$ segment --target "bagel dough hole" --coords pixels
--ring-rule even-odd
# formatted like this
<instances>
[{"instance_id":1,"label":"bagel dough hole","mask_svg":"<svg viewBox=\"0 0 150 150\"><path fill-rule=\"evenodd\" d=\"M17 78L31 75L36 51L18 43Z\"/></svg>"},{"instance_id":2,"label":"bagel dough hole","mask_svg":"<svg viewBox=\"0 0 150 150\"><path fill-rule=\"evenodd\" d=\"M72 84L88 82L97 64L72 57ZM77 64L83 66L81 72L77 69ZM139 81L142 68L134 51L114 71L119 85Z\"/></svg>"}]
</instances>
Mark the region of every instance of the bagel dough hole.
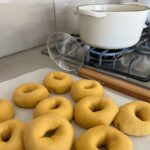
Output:
<instances>
[{"instance_id":1,"label":"bagel dough hole","mask_svg":"<svg viewBox=\"0 0 150 150\"><path fill-rule=\"evenodd\" d=\"M99 145L97 146L98 150L108 150L107 146L105 145Z\"/></svg>"},{"instance_id":2,"label":"bagel dough hole","mask_svg":"<svg viewBox=\"0 0 150 150\"><path fill-rule=\"evenodd\" d=\"M93 107L92 110L93 112L97 112L101 110L100 107L96 106L98 107Z\"/></svg>"},{"instance_id":3,"label":"bagel dough hole","mask_svg":"<svg viewBox=\"0 0 150 150\"><path fill-rule=\"evenodd\" d=\"M61 104L57 103L50 109L56 109L60 107L60 105Z\"/></svg>"},{"instance_id":4,"label":"bagel dough hole","mask_svg":"<svg viewBox=\"0 0 150 150\"><path fill-rule=\"evenodd\" d=\"M11 131L4 131L6 132L2 134L1 139L3 142L7 142L11 139L12 133Z\"/></svg>"},{"instance_id":5,"label":"bagel dough hole","mask_svg":"<svg viewBox=\"0 0 150 150\"><path fill-rule=\"evenodd\" d=\"M83 87L86 89L91 89L95 87L95 85L94 84L90 84Z\"/></svg>"},{"instance_id":6,"label":"bagel dough hole","mask_svg":"<svg viewBox=\"0 0 150 150\"><path fill-rule=\"evenodd\" d=\"M99 141L96 145L97 149L100 150L108 150L106 138L105 138L103 139L101 140L103 141Z\"/></svg>"},{"instance_id":7,"label":"bagel dough hole","mask_svg":"<svg viewBox=\"0 0 150 150\"><path fill-rule=\"evenodd\" d=\"M60 75L54 74L54 79L59 80L63 80L64 78L64 76L59 74Z\"/></svg>"},{"instance_id":8,"label":"bagel dough hole","mask_svg":"<svg viewBox=\"0 0 150 150\"><path fill-rule=\"evenodd\" d=\"M143 118L140 112L140 110L135 112L136 117L142 121L147 121L144 117Z\"/></svg>"},{"instance_id":9,"label":"bagel dough hole","mask_svg":"<svg viewBox=\"0 0 150 150\"><path fill-rule=\"evenodd\" d=\"M93 105L91 108L92 112L97 112L102 110L103 108L99 105Z\"/></svg>"},{"instance_id":10,"label":"bagel dough hole","mask_svg":"<svg viewBox=\"0 0 150 150\"><path fill-rule=\"evenodd\" d=\"M24 93L29 93L35 90L37 88L33 86L31 87L27 87L29 88L24 89Z\"/></svg>"},{"instance_id":11,"label":"bagel dough hole","mask_svg":"<svg viewBox=\"0 0 150 150\"><path fill-rule=\"evenodd\" d=\"M46 137L50 138L51 137L56 133L57 129L58 128L51 130L47 131L44 135L44 137Z\"/></svg>"}]
</instances>

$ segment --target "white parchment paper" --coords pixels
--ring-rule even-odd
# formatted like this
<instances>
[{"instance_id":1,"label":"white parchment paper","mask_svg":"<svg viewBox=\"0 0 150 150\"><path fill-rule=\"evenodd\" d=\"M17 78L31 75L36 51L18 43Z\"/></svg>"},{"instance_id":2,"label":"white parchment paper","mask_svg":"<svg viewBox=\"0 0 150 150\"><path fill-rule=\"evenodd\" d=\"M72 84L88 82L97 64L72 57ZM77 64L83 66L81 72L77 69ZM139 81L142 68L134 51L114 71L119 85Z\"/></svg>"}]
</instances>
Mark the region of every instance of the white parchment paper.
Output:
<instances>
[{"instance_id":1,"label":"white parchment paper","mask_svg":"<svg viewBox=\"0 0 150 150\"><path fill-rule=\"evenodd\" d=\"M37 70L23 75L13 79L3 82L0 83L0 97L3 98L10 100L13 103L12 100L12 95L17 86L18 86L23 83L34 82L38 83L42 83L43 80L45 76L48 72L53 71L53 70L49 68L45 68L43 69ZM128 96L113 90L106 88L105 89L105 96L109 97L115 101L118 106L120 106L126 103L133 102L131 101L136 100L133 98ZM130 136L134 146L134 150L150 150L150 136L142 137L132 137ZM14 106L16 110L16 114L15 118L19 119L25 122L28 122L32 120L32 117L33 109L25 109L17 107L13 104ZM75 130L75 139L85 130L76 125L74 121L73 120L72 124ZM71 99L70 93L66 94L60 96L65 96L70 99L71 103L75 106L75 102ZM74 79L77 80L80 78L76 76L76 78L74 75ZM50 96L54 96L52 93Z\"/></svg>"}]
</instances>

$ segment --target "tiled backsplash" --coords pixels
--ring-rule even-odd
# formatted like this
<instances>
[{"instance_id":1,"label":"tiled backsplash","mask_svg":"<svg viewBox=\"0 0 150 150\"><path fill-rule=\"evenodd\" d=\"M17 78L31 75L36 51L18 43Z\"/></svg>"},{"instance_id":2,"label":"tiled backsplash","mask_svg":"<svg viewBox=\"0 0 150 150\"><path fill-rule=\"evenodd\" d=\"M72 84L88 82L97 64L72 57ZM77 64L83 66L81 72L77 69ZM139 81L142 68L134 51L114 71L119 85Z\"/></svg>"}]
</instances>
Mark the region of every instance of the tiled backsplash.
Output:
<instances>
[{"instance_id":1,"label":"tiled backsplash","mask_svg":"<svg viewBox=\"0 0 150 150\"><path fill-rule=\"evenodd\" d=\"M0 0L0 36L0 57L4 56L20 51L24 50L41 45L41 44L45 43L50 33L54 32L54 12L52 0ZM55 0L56 8L57 31L67 32L72 33L77 33L78 31L77 16L73 15L73 10L79 5L98 3L116 3L120 1L121 0Z\"/></svg>"},{"instance_id":2,"label":"tiled backsplash","mask_svg":"<svg viewBox=\"0 0 150 150\"><path fill-rule=\"evenodd\" d=\"M53 13L52 0L2 0L0 2L0 34L0 57L14 53L19 51L28 49L33 47L38 46L46 42L49 33L54 32L53 21Z\"/></svg>"}]
</instances>

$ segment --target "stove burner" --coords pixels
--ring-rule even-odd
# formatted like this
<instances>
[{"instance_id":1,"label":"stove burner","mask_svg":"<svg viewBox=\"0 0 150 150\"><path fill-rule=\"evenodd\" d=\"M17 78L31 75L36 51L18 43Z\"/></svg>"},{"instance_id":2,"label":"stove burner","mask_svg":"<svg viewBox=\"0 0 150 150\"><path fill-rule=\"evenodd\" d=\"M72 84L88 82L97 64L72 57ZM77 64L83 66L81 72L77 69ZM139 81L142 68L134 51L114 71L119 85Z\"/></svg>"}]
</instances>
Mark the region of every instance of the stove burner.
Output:
<instances>
[{"instance_id":1,"label":"stove burner","mask_svg":"<svg viewBox=\"0 0 150 150\"><path fill-rule=\"evenodd\" d=\"M150 55L150 47L149 49L150 45L149 44L149 48L148 46L144 46L138 47L135 49L136 51L142 54Z\"/></svg>"},{"instance_id":2,"label":"stove burner","mask_svg":"<svg viewBox=\"0 0 150 150\"><path fill-rule=\"evenodd\" d=\"M88 51L85 64L91 67L109 71L132 78L139 81L146 82L150 81L150 64L149 66L150 60L150 55L145 55L145 52L147 51L143 51L143 49L142 45L139 47L137 46L130 48L115 50L109 50L94 48L90 48Z\"/></svg>"},{"instance_id":3,"label":"stove burner","mask_svg":"<svg viewBox=\"0 0 150 150\"><path fill-rule=\"evenodd\" d=\"M141 39L136 46L135 49L137 52L150 55L150 24L148 27L144 29Z\"/></svg>"},{"instance_id":4,"label":"stove burner","mask_svg":"<svg viewBox=\"0 0 150 150\"><path fill-rule=\"evenodd\" d=\"M101 62L103 61L108 62L112 61L110 62L117 60L117 61L121 59L125 53L131 53L131 52L135 50L133 49L124 49L112 50L108 50L95 48L91 48L89 51L89 54L92 59L99 60L99 64L103 63Z\"/></svg>"}]
</instances>

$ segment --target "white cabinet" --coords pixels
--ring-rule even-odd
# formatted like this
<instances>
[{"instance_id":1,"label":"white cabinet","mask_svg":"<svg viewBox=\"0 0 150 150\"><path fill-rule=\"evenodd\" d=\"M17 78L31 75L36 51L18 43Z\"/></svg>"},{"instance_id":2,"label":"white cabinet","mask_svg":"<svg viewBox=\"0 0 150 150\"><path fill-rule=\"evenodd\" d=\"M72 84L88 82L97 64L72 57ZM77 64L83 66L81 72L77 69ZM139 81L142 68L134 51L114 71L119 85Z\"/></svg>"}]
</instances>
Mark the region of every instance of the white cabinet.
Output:
<instances>
[{"instance_id":1,"label":"white cabinet","mask_svg":"<svg viewBox=\"0 0 150 150\"><path fill-rule=\"evenodd\" d=\"M0 53L0 57L31 48L45 43L48 37L49 33L54 32L54 24L52 0L2 0L0 2Z\"/></svg>"}]
</instances>

